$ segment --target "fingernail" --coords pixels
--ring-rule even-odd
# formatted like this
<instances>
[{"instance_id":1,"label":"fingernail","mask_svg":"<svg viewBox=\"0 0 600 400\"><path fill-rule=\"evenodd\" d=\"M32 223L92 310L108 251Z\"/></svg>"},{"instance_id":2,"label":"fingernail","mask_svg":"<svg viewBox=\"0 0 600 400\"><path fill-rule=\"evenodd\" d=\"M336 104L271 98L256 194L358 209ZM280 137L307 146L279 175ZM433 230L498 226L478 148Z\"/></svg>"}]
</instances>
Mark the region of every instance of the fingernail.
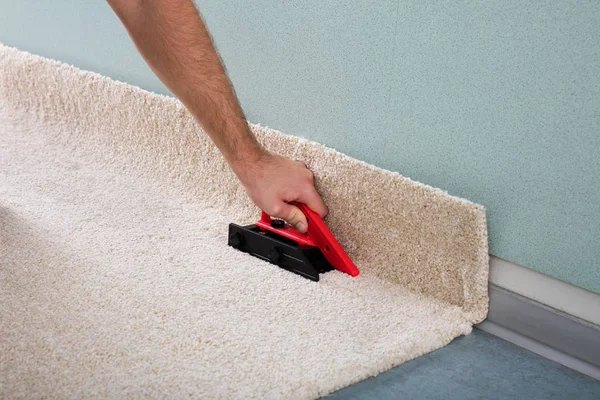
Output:
<instances>
[{"instance_id":1,"label":"fingernail","mask_svg":"<svg viewBox=\"0 0 600 400\"><path fill-rule=\"evenodd\" d=\"M300 222L296 224L296 229L301 232L304 232L306 229L306 224L304 222Z\"/></svg>"}]
</instances>

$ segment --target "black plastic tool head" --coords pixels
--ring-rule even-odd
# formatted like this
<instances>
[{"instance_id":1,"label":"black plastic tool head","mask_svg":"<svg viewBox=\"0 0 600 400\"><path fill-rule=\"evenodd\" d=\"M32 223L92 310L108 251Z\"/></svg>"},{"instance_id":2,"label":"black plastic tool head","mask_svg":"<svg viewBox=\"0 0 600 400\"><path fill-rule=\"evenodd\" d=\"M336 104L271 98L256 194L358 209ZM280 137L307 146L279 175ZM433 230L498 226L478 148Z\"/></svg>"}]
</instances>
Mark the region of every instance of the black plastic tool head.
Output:
<instances>
[{"instance_id":1,"label":"black plastic tool head","mask_svg":"<svg viewBox=\"0 0 600 400\"><path fill-rule=\"evenodd\" d=\"M319 281L319 274L333 269L318 247L299 245L294 241L271 232L259 229L256 225L241 226L231 223L229 226L229 237L228 244L233 247L241 251L246 252L254 256L277 265L285 269L315 281Z\"/></svg>"}]
</instances>

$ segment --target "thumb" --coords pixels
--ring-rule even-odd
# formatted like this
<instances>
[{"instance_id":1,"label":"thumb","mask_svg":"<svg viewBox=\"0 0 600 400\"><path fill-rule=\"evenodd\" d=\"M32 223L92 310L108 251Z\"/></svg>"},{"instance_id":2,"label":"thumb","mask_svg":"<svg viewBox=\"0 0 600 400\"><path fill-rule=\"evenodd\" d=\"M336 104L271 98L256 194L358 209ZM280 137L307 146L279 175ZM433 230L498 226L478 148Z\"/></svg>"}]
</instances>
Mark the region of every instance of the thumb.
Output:
<instances>
[{"instance_id":1,"label":"thumb","mask_svg":"<svg viewBox=\"0 0 600 400\"><path fill-rule=\"evenodd\" d=\"M307 221L306 217L299 208L293 205L287 203L283 203L280 214L275 216L284 220L288 223L296 228L299 232L304 233L307 231Z\"/></svg>"}]
</instances>

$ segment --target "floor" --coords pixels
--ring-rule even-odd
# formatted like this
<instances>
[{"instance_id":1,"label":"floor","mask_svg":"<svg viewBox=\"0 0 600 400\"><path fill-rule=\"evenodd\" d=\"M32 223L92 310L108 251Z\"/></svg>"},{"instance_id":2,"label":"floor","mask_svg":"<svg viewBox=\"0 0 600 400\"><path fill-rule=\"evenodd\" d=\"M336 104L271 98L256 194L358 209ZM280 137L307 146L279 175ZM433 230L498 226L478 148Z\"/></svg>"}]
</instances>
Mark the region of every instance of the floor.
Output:
<instances>
[{"instance_id":1,"label":"floor","mask_svg":"<svg viewBox=\"0 0 600 400\"><path fill-rule=\"evenodd\" d=\"M385 399L412 398L435 399L569 399L600 399L600 382L478 329L474 329L471 335L458 338L449 345L422 357L415 359L377 376L346 388L324 398L328 400L337 399Z\"/></svg>"}]
</instances>

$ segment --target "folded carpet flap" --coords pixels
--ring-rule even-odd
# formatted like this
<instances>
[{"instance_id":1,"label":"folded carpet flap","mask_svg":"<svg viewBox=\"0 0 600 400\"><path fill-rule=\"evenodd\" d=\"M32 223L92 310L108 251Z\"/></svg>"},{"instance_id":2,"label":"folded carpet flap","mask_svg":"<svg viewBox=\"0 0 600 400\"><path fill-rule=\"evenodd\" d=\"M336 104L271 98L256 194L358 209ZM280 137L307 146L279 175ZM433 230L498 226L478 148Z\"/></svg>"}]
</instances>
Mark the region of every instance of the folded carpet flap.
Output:
<instances>
[{"instance_id":1,"label":"folded carpet flap","mask_svg":"<svg viewBox=\"0 0 600 400\"><path fill-rule=\"evenodd\" d=\"M488 246L485 209L481 206L391 172L352 158L314 142L288 135L266 127L251 125L260 142L273 151L288 157L304 161L315 174L317 188L331 210L326 222L363 274L371 274L414 291L462 308L467 322L476 323L484 319L487 313ZM209 138L202 132L189 112L176 99L156 94L57 62L0 45L0 106L19 112L34 114L48 122L69 125L70 138L64 134L55 138L67 145L78 146L84 136L91 153L99 150L117 153L136 165L140 174L149 170L195 197L209 198L214 206L227 210L234 222L251 222L257 218L257 211ZM212 174L203 173L209 167Z\"/></svg>"}]
</instances>

